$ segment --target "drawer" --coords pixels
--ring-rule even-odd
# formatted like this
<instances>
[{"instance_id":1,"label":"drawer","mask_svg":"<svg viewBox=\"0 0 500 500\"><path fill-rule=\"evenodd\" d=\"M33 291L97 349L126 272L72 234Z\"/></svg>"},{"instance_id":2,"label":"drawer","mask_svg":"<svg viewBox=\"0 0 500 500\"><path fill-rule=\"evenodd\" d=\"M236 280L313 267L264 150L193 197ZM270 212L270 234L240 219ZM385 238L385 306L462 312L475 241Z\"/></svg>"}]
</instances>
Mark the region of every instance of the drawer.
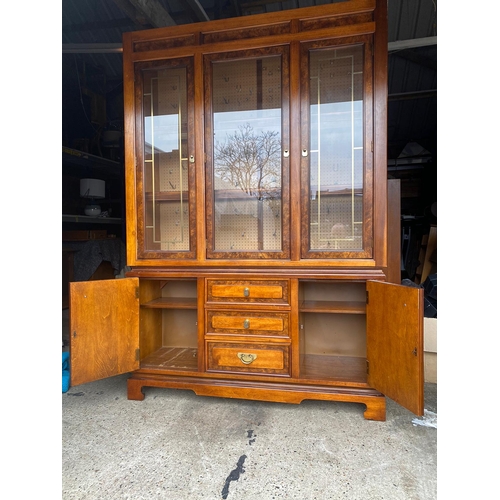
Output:
<instances>
[{"instance_id":1,"label":"drawer","mask_svg":"<svg viewBox=\"0 0 500 500\"><path fill-rule=\"evenodd\" d=\"M272 374L289 375L289 354L290 346L287 344L276 345L262 344L229 343L215 342L207 342L207 350L208 360L207 367L209 371L227 371L257 374Z\"/></svg>"},{"instance_id":2,"label":"drawer","mask_svg":"<svg viewBox=\"0 0 500 500\"><path fill-rule=\"evenodd\" d=\"M213 280L209 279L207 282L207 302L254 303L262 303L285 304L289 304L288 289L288 280L247 280L241 281Z\"/></svg>"},{"instance_id":3,"label":"drawer","mask_svg":"<svg viewBox=\"0 0 500 500\"><path fill-rule=\"evenodd\" d=\"M209 310L207 313L207 334L226 334L280 336L289 336L289 313L285 312L247 311L249 312L235 311L227 311Z\"/></svg>"}]
</instances>

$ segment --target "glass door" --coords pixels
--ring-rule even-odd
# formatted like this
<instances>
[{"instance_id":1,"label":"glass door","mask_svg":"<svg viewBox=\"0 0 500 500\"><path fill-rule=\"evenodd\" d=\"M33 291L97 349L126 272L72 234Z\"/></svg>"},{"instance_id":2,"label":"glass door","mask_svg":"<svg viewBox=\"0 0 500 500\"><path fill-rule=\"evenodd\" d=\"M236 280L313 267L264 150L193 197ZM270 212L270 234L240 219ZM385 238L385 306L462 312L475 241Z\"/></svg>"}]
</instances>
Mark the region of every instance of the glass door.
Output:
<instances>
[{"instance_id":1,"label":"glass door","mask_svg":"<svg viewBox=\"0 0 500 500\"><path fill-rule=\"evenodd\" d=\"M372 256L373 238L371 221L373 209L372 191L371 110L371 62L367 55L370 51L365 43L351 45L325 46L318 42L304 45L302 49L302 76L302 192L302 258L368 258Z\"/></svg>"},{"instance_id":2,"label":"glass door","mask_svg":"<svg viewBox=\"0 0 500 500\"><path fill-rule=\"evenodd\" d=\"M191 128L194 121L194 111L193 62L191 58L177 60L138 64L136 68L136 105L139 110L136 126L138 131L136 148L137 156L137 174L138 218L137 222L138 254L140 258L194 258L195 254L194 222L195 212L193 134Z\"/></svg>"},{"instance_id":3,"label":"glass door","mask_svg":"<svg viewBox=\"0 0 500 500\"><path fill-rule=\"evenodd\" d=\"M261 49L235 53L213 54L205 57L207 197L207 258L285 258L289 256L288 198L289 140L288 96L288 47L274 47L269 49Z\"/></svg>"}]
</instances>

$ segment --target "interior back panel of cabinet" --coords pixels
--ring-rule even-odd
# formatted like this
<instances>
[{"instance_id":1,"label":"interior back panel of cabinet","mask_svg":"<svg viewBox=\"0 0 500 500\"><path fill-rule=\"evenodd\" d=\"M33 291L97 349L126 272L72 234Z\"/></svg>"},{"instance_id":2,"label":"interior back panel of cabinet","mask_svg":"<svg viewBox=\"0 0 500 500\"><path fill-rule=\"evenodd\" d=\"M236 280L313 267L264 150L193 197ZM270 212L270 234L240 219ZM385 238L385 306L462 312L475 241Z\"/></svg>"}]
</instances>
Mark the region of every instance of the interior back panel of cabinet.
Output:
<instances>
[{"instance_id":1,"label":"interior back panel of cabinet","mask_svg":"<svg viewBox=\"0 0 500 500\"><path fill-rule=\"evenodd\" d=\"M217 63L213 67L213 113L235 112L248 110L281 108L281 58L277 56L265 58Z\"/></svg>"},{"instance_id":2,"label":"interior back panel of cabinet","mask_svg":"<svg viewBox=\"0 0 500 500\"><path fill-rule=\"evenodd\" d=\"M185 347L196 348L198 344L197 341L197 310L184 310L180 309L176 310L170 309L162 310L163 347Z\"/></svg>"},{"instance_id":3,"label":"interior back panel of cabinet","mask_svg":"<svg viewBox=\"0 0 500 500\"><path fill-rule=\"evenodd\" d=\"M223 209L224 204L218 204L216 211L216 248L232 250L273 250L281 248L281 213L279 200L262 200L261 223L261 234L259 238L258 199L248 201L230 200ZM259 248L259 239L262 239L262 248Z\"/></svg>"},{"instance_id":4,"label":"interior back panel of cabinet","mask_svg":"<svg viewBox=\"0 0 500 500\"><path fill-rule=\"evenodd\" d=\"M173 280L168 280L166 283L162 282L163 285L161 289L161 297L166 298L197 298L197 280Z\"/></svg>"},{"instance_id":5,"label":"interior back panel of cabinet","mask_svg":"<svg viewBox=\"0 0 500 500\"><path fill-rule=\"evenodd\" d=\"M301 325L300 331L302 354L306 355L310 354L342 356L366 357L366 319L365 315L339 314L302 313L300 321Z\"/></svg>"},{"instance_id":6,"label":"interior back panel of cabinet","mask_svg":"<svg viewBox=\"0 0 500 500\"><path fill-rule=\"evenodd\" d=\"M299 291L301 300L314 301L320 300L323 301L353 301L366 302L366 287L364 283L325 283L317 281L301 281Z\"/></svg>"}]
</instances>

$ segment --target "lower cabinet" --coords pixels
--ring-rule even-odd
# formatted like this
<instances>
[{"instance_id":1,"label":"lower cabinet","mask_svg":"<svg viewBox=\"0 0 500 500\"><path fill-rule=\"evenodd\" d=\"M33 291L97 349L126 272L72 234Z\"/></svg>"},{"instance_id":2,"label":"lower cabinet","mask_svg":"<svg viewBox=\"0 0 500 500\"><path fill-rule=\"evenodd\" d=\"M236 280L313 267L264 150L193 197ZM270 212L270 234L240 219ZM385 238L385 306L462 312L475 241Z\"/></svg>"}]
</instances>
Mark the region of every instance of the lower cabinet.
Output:
<instances>
[{"instance_id":1,"label":"lower cabinet","mask_svg":"<svg viewBox=\"0 0 500 500\"><path fill-rule=\"evenodd\" d=\"M71 359L71 386L129 372L128 399L143 400L145 387L189 389L200 395L295 403L310 399L352 402L366 404L365 419L385 420L385 395L419 415L423 414L423 290L374 280L355 280L301 276L284 279L278 276L238 278L218 276L207 271L190 277L160 271L153 277L129 277L124 279L71 283L70 293Z\"/></svg>"}]
</instances>

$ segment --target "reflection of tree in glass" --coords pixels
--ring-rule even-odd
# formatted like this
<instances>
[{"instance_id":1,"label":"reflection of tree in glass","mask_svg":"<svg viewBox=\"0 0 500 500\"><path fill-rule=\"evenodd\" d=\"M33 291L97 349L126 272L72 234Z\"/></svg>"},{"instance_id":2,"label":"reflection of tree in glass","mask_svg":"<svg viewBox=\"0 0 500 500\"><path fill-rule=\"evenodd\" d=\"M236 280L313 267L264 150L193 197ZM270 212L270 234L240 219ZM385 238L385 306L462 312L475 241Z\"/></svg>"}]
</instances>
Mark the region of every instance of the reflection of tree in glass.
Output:
<instances>
[{"instance_id":1,"label":"reflection of tree in glass","mask_svg":"<svg viewBox=\"0 0 500 500\"><path fill-rule=\"evenodd\" d=\"M220 142L215 145L215 174L225 183L240 189L246 193L259 199L270 199L280 196L279 192L281 175L281 161L280 156L281 145L278 131L262 131L257 135L249 124L241 125L233 135L228 134L225 142Z\"/></svg>"}]
</instances>

